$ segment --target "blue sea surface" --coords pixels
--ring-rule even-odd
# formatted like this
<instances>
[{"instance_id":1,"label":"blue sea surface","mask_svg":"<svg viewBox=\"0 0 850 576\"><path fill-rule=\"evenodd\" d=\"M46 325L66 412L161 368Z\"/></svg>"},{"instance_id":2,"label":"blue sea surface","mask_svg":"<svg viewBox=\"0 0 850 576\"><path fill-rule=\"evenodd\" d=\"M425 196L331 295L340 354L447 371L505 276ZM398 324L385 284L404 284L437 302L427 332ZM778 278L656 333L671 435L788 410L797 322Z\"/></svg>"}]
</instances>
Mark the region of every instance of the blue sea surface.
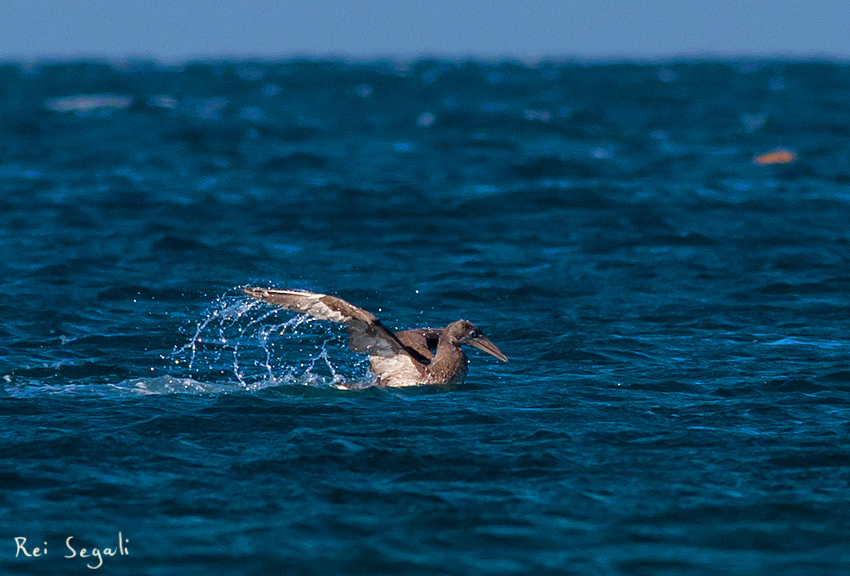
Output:
<instances>
[{"instance_id":1,"label":"blue sea surface","mask_svg":"<svg viewBox=\"0 0 850 576\"><path fill-rule=\"evenodd\" d=\"M132 62L2 63L0 72L0 573L75 574L97 573L153 575L382 574L460 575L585 574L601 575L848 574L850 561L850 67L847 63L751 61L622 64L463 62L220 61L168 65ZM371 387L365 359L347 349L344 329L248 300L237 288L246 285L300 288L335 294L374 313L391 329L445 325L462 317L474 322L511 358L507 365L472 349L467 383L458 389ZM756 158L779 148L790 163L760 163Z\"/></svg>"}]
</instances>

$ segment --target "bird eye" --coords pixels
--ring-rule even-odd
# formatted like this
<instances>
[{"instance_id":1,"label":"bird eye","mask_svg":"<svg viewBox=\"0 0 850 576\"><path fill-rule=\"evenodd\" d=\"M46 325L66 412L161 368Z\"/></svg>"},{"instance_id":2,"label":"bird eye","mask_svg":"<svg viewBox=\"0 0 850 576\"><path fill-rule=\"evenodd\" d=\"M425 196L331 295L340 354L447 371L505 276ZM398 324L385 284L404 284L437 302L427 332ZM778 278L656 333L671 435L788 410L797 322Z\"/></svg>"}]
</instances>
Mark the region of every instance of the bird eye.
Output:
<instances>
[{"instance_id":1,"label":"bird eye","mask_svg":"<svg viewBox=\"0 0 850 576\"><path fill-rule=\"evenodd\" d=\"M470 332L470 337L476 338L481 337L481 332L477 330L474 330Z\"/></svg>"}]
</instances>

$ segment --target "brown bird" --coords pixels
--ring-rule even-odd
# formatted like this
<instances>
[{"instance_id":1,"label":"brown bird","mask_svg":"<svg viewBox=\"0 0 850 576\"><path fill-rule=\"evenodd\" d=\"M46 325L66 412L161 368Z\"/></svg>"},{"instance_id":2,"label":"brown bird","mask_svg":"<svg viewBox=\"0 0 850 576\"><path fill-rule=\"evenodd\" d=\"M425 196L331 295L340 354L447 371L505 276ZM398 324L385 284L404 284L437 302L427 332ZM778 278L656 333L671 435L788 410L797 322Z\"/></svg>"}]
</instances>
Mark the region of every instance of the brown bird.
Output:
<instances>
[{"instance_id":1,"label":"brown bird","mask_svg":"<svg viewBox=\"0 0 850 576\"><path fill-rule=\"evenodd\" d=\"M397 387L424 385L456 386L462 384L466 376L468 360L460 346L467 345L477 348L505 362L509 361L499 348L483 335L480 329L467 320L458 320L443 328L421 328L392 333L372 314L337 297L303 290L271 289L245 287L241 290L250 297L294 311L307 314L319 319L345 324L348 329L348 344L352 350L370 355L370 369L376 376L378 386Z\"/></svg>"}]
</instances>

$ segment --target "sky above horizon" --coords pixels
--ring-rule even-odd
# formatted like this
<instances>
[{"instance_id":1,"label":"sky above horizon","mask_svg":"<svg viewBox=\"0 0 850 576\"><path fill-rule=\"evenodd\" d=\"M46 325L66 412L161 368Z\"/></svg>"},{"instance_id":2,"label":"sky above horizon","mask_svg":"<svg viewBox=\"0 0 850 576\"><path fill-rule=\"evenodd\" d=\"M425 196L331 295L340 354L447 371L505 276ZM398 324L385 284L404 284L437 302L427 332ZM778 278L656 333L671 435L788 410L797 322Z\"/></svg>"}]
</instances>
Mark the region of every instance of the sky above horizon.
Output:
<instances>
[{"instance_id":1,"label":"sky above horizon","mask_svg":"<svg viewBox=\"0 0 850 576\"><path fill-rule=\"evenodd\" d=\"M324 57L361 59L434 57L499 59L504 58L533 59L541 58L620 59L772 57L850 59L850 3L845 0L528 0L432 0L428 2L407 0L55 0L1 0L0 5L0 60L99 58L150 58L154 59Z\"/></svg>"}]
</instances>

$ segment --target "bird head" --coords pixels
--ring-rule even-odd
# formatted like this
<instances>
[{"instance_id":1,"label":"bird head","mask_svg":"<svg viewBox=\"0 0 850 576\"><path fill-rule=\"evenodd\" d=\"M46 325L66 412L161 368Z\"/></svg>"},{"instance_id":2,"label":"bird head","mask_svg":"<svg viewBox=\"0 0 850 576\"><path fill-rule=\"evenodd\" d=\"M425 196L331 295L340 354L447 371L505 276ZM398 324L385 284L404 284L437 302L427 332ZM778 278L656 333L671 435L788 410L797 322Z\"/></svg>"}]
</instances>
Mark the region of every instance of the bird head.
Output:
<instances>
[{"instance_id":1,"label":"bird head","mask_svg":"<svg viewBox=\"0 0 850 576\"><path fill-rule=\"evenodd\" d=\"M494 343L484 336L482 332L477 326L466 320L459 320L452 325L456 343L463 345L472 346L489 354L504 362L508 361L507 357Z\"/></svg>"}]
</instances>

